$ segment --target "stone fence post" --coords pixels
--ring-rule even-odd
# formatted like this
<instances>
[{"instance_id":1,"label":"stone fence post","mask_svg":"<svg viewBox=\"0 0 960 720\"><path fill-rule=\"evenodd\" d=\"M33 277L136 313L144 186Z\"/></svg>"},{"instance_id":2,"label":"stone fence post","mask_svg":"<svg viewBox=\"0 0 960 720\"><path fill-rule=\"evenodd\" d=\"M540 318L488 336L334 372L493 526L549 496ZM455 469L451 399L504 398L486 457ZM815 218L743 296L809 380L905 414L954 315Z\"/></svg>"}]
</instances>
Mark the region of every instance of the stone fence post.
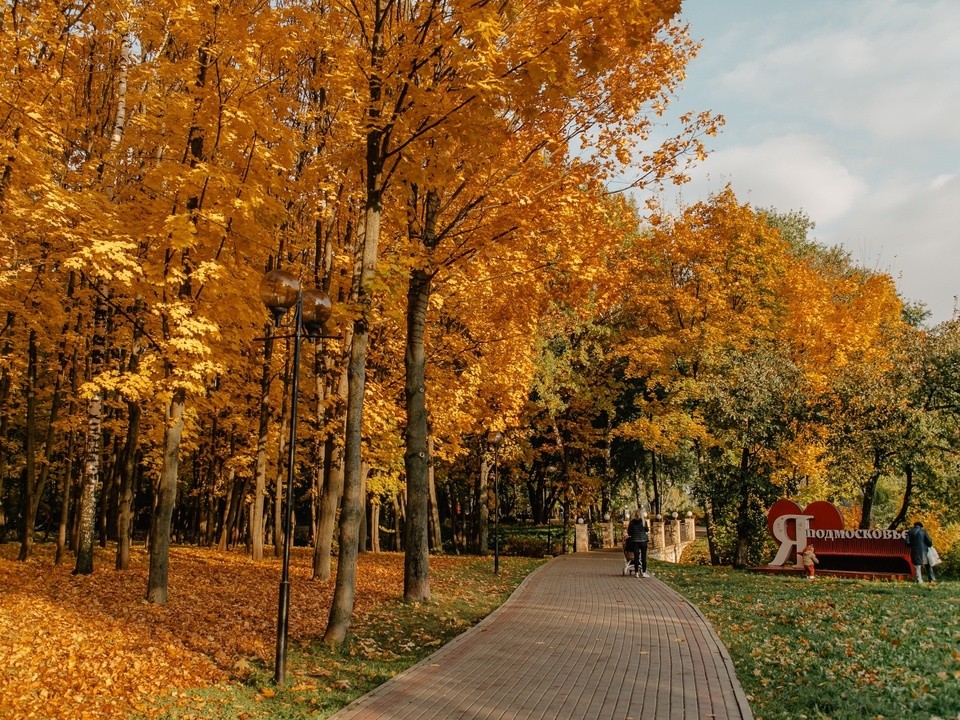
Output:
<instances>
[{"instance_id":1,"label":"stone fence post","mask_svg":"<svg viewBox=\"0 0 960 720\"><path fill-rule=\"evenodd\" d=\"M692 511L688 511L683 521L681 532L681 538L682 542L693 542L696 537L695 519L693 515Z\"/></svg>"},{"instance_id":2,"label":"stone fence post","mask_svg":"<svg viewBox=\"0 0 960 720\"><path fill-rule=\"evenodd\" d=\"M575 552L589 552L589 532L588 527L583 518L578 518L575 528L575 539L574 548Z\"/></svg>"},{"instance_id":3,"label":"stone fence post","mask_svg":"<svg viewBox=\"0 0 960 720\"><path fill-rule=\"evenodd\" d=\"M651 550L662 550L665 546L664 521L660 515L650 518L650 540L649 545Z\"/></svg>"},{"instance_id":4,"label":"stone fence post","mask_svg":"<svg viewBox=\"0 0 960 720\"><path fill-rule=\"evenodd\" d=\"M667 522L667 544L673 557L671 562L679 562L681 542L681 522L676 511Z\"/></svg>"},{"instance_id":5,"label":"stone fence post","mask_svg":"<svg viewBox=\"0 0 960 720\"><path fill-rule=\"evenodd\" d=\"M608 515L605 519L605 521L602 526L603 530L603 548L611 548L615 547L615 527L613 519Z\"/></svg>"}]
</instances>

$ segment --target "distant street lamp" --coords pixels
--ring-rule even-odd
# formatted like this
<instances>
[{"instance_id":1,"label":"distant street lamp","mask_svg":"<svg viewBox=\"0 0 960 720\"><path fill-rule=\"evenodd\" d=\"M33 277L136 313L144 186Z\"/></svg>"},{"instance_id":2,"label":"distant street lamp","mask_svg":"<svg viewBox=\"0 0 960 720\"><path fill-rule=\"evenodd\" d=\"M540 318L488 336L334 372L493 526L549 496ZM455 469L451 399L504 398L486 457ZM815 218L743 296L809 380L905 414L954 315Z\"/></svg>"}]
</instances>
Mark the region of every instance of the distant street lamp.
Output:
<instances>
[{"instance_id":1,"label":"distant street lamp","mask_svg":"<svg viewBox=\"0 0 960 720\"><path fill-rule=\"evenodd\" d=\"M674 542L674 562L679 564L680 552L680 544L679 515L676 511L671 514L674 521L672 529L672 535Z\"/></svg>"},{"instance_id":2,"label":"distant street lamp","mask_svg":"<svg viewBox=\"0 0 960 720\"><path fill-rule=\"evenodd\" d=\"M494 456L494 496L495 501L494 514L494 571L495 575L499 575L499 495L498 482L499 478L498 461L498 449L503 440L503 434L498 431L490 431L487 437L488 445L493 448Z\"/></svg>"},{"instance_id":3,"label":"distant street lamp","mask_svg":"<svg viewBox=\"0 0 960 720\"><path fill-rule=\"evenodd\" d=\"M282 573L279 590L275 668L274 680L277 685L285 684L285 674L290 596L289 569L291 548L293 541L293 500L299 376L300 344L303 336L313 340L328 336L320 334L333 306L328 296L319 290L303 290L299 280L289 272L276 269L265 273L260 286L260 297L271 313L276 327L280 327L280 321L290 308L295 308L291 335L276 337L288 337L293 339L293 348L291 394L291 408L287 460L286 503L284 518L284 540L282 564Z\"/></svg>"}]
</instances>

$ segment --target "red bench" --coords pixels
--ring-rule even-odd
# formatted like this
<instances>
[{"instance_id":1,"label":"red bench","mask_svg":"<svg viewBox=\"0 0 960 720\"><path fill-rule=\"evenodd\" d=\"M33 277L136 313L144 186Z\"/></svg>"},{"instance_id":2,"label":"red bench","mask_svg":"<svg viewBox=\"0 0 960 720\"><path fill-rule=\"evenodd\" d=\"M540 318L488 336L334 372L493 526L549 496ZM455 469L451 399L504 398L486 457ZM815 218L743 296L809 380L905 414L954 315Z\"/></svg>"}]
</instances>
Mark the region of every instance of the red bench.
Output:
<instances>
[{"instance_id":1,"label":"red bench","mask_svg":"<svg viewBox=\"0 0 960 720\"><path fill-rule=\"evenodd\" d=\"M901 538L867 539L859 538L812 539L819 562L817 569L873 573L885 573L897 575L913 575L914 569L911 559L910 549Z\"/></svg>"}]
</instances>

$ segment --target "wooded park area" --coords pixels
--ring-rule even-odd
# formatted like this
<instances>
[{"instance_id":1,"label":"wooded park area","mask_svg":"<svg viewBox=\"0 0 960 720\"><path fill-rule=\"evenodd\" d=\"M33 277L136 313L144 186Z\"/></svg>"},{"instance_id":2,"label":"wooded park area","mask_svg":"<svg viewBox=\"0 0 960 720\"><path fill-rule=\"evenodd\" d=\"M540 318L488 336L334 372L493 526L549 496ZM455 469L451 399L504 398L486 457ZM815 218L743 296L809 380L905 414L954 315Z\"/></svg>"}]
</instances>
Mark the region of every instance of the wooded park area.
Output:
<instances>
[{"instance_id":1,"label":"wooded park area","mask_svg":"<svg viewBox=\"0 0 960 720\"><path fill-rule=\"evenodd\" d=\"M764 511L778 497L832 500L863 528L922 517L944 553L960 533L957 508L960 401L960 318L927 328L923 308L902 301L889 274L856 266L845 252L817 244L804 213L748 206L727 190L674 213L660 207L656 194L680 182L724 121L705 110L682 111L671 129L664 126L696 44L678 17L680 1L481 2L370 0L341 5L312 0L3 1L0 13L0 186L0 541L17 537L24 560L37 540L56 542L56 562L94 573L94 544L117 541L116 568L127 568L133 541L149 545L148 601L167 602L170 542L245 548L255 561L283 545L287 459L295 457L292 505L298 544L312 546L314 578L338 574L325 640L342 642L353 610L358 552L383 548L405 551L404 598L414 602L430 599L429 552L485 552L493 515L541 524L551 518L602 517L643 503L654 513L693 510L706 521L713 562L746 565L763 553ZM333 301L319 340L296 344L271 319L258 294L264 272L280 268ZM294 448L288 446L294 401L299 409ZM494 455L489 432L504 436Z\"/></svg>"}]
</instances>

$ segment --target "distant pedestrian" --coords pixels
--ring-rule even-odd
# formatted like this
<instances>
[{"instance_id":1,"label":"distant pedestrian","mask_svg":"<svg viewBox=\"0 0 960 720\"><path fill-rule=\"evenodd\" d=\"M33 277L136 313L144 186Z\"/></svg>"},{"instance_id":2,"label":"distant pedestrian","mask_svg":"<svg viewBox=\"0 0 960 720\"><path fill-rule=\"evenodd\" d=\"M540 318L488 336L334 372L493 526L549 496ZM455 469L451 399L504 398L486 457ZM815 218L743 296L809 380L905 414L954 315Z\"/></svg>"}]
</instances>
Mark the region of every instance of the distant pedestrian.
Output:
<instances>
[{"instance_id":1,"label":"distant pedestrian","mask_svg":"<svg viewBox=\"0 0 960 720\"><path fill-rule=\"evenodd\" d=\"M649 577L647 570L647 557L649 537L649 528L642 510L636 509L627 527L627 537L625 551L632 553L634 567L637 577Z\"/></svg>"},{"instance_id":2,"label":"distant pedestrian","mask_svg":"<svg viewBox=\"0 0 960 720\"><path fill-rule=\"evenodd\" d=\"M815 574L815 564L820 563L815 553L815 549L812 543L808 543L801 554L801 562L806 571L808 580L813 581Z\"/></svg>"},{"instance_id":3,"label":"distant pedestrian","mask_svg":"<svg viewBox=\"0 0 960 720\"><path fill-rule=\"evenodd\" d=\"M929 582L937 582L932 566L929 561L929 550L933 545L932 539L923 526L922 522L914 522L913 527L906 532L905 541L911 551L911 561L914 567L916 583L923 583L922 569L926 566Z\"/></svg>"}]
</instances>

